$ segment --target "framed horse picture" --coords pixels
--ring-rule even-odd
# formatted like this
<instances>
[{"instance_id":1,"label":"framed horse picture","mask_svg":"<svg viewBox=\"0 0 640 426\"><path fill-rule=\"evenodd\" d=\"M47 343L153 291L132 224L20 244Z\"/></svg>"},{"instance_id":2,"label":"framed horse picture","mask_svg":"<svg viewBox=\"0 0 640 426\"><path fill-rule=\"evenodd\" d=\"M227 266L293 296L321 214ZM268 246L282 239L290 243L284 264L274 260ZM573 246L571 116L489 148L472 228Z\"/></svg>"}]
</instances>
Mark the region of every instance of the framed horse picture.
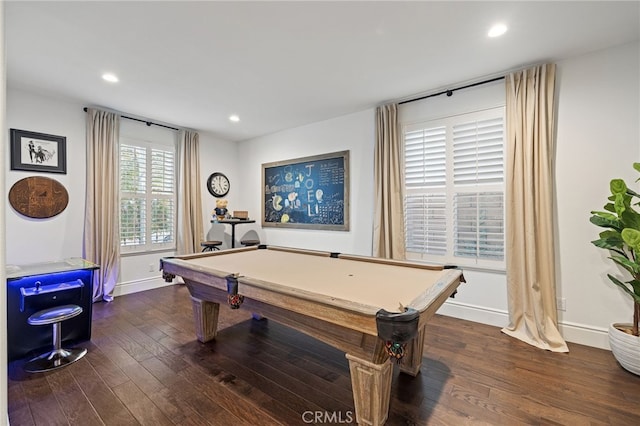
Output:
<instances>
[{"instance_id":1,"label":"framed horse picture","mask_svg":"<svg viewBox=\"0 0 640 426\"><path fill-rule=\"evenodd\" d=\"M66 137L15 129L10 129L11 157L11 170L21 170L38 172L59 173L66 174Z\"/></svg>"}]
</instances>

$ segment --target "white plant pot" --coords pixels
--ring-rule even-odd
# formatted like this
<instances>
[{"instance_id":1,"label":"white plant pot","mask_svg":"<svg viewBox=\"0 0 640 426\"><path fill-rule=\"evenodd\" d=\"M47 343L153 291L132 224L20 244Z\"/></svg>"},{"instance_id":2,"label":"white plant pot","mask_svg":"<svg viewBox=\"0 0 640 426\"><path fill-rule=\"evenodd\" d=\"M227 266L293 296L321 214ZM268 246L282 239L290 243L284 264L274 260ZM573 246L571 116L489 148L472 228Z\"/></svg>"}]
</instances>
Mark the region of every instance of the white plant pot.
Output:
<instances>
[{"instance_id":1,"label":"white plant pot","mask_svg":"<svg viewBox=\"0 0 640 426\"><path fill-rule=\"evenodd\" d=\"M640 337L620 331L617 327L626 328L631 328L631 324L611 324L608 333L610 346L614 356L623 368L637 375L640 375Z\"/></svg>"}]
</instances>

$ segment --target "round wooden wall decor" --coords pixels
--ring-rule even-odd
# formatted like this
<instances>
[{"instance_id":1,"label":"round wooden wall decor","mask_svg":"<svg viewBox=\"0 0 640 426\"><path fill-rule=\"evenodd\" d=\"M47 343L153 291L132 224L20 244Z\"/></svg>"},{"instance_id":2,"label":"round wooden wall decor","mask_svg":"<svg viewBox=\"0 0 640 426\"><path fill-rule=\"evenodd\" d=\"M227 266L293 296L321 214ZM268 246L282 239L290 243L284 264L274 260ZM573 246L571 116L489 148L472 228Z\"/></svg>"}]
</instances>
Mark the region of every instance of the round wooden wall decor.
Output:
<instances>
[{"instance_id":1,"label":"round wooden wall decor","mask_svg":"<svg viewBox=\"0 0 640 426\"><path fill-rule=\"evenodd\" d=\"M59 182L50 178L38 176L33 176L22 179L15 183L11 188L9 192L9 201L12 207L18 212L25 216L32 218L49 218L57 215L63 211L68 204L68 193L65 187Z\"/></svg>"}]
</instances>

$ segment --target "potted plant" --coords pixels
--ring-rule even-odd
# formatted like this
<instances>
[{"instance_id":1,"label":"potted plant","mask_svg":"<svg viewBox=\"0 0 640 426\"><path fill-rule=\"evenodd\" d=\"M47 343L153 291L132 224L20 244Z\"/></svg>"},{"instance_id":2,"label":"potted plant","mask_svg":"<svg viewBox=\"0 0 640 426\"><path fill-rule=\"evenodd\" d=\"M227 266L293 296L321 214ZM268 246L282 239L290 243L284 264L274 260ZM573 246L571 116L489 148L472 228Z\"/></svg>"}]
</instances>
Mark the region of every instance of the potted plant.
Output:
<instances>
[{"instance_id":1,"label":"potted plant","mask_svg":"<svg viewBox=\"0 0 640 426\"><path fill-rule=\"evenodd\" d=\"M640 202L640 194L630 189L623 179L612 179L610 183L611 196L608 198L609 202L604 206L604 211L593 211L589 222L606 229L599 234L599 239L592 241L595 246L610 251L610 259L629 273L630 277L621 279L611 274L607 274L610 280L633 299L633 324L612 324L609 328L609 338L612 351L619 363L627 370L640 375L640 339L639 335L640 309L640 213L636 209ZM640 162L632 164L636 171L640 172Z\"/></svg>"}]
</instances>

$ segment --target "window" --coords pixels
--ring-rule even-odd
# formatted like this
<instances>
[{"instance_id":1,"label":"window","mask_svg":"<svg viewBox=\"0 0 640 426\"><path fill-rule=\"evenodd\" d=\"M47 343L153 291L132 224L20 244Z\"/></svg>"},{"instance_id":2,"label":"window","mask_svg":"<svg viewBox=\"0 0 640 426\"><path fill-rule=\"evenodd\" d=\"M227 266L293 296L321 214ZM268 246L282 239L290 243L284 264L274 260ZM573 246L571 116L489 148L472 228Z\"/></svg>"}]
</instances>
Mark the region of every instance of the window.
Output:
<instances>
[{"instance_id":1,"label":"window","mask_svg":"<svg viewBox=\"0 0 640 426\"><path fill-rule=\"evenodd\" d=\"M421 123L404 126L405 164L405 228L407 257L445 263L455 263L460 265L504 268L504 107L500 107Z\"/></svg>"},{"instance_id":2,"label":"window","mask_svg":"<svg viewBox=\"0 0 640 426\"><path fill-rule=\"evenodd\" d=\"M123 252L145 252L154 250L175 248L175 227L176 207L175 178L175 147L156 145L147 142L122 138L120 145L120 244Z\"/></svg>"}]
</instances>

